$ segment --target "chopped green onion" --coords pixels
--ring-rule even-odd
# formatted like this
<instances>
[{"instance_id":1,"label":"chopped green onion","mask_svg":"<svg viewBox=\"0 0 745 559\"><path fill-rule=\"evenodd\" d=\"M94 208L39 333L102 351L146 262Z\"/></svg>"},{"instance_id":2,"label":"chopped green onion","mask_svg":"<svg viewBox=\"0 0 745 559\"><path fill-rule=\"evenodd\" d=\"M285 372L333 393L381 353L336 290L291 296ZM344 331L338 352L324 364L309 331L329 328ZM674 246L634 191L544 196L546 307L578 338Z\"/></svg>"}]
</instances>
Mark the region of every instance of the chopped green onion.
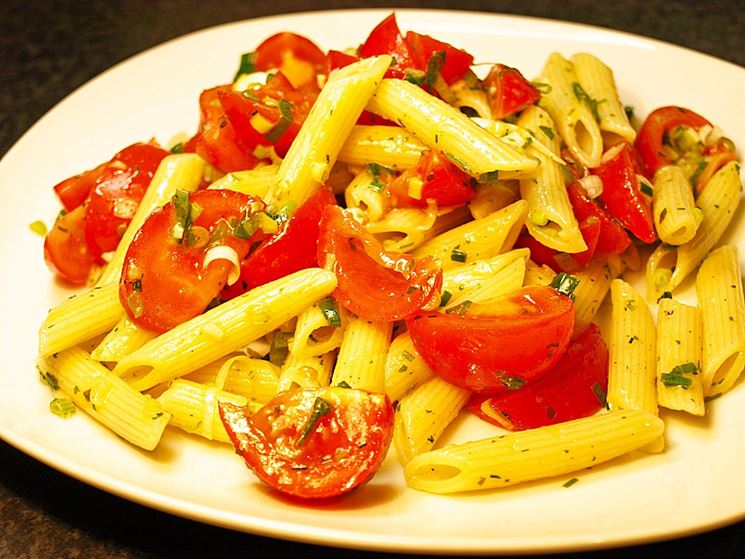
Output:
<instances>
[{"instance_id":1,"label":"chopped green onion","mask_svg":"<svg viewBox=\"0 0 745 559\"><path fill-rule=\"evenodd\" d=\"M499 170L494 170L481 174L479 177L478 182L484 184L488 184L497 181L499 178Z\"/></svg>"},{"instance_id":2,"label":"chopped green onion","mask_svg":"<svg viewBox=\"0 0 745 559\"><path fill-rule=\"evenodd\" d=\"M457 245L457 246L453 248L451 252L450 259L455 262L465 263L467 259L467 253L460 250L459 247L461 245Z\"/></svg>"},{"instance_id":3,"label":"chopped green onion","mask_svg":"<svg viewBox=\"0 0 745 559\"><path fill-rule=\"evenodd\" d=\"M402 358L410 362L415 360L415 356L408 351L404 350L401 355Z\"/></svg>"},{"instance_id":4,"label":"chopped green onion","mask_svg":"<svg viewBox=\"0 0 745 559\"><path fill-rule=\"evenodd\" d=\"M337 384L337 387L348 389L349 389L353 388L345 381L343 380Z\"/></svg>"},{"instance_id":5,"label":"chopped green onion","mask_svg":"<svg viewBox=\"0 0 745 559\"><path fill-rule=\"evenodd\" d=\"M254 60L254 52L250 52L242 54L240 62L239 67L232 81L236 81L241 74L249 74L255 72L256 70L253 60Z\"/></svg>"},{"instance_id":6,"label":"chopped green onion","mask_svg":"<svg viewBox=\"0 0 745 559\"><path fill-rule=\"evenodd\" d=\"M554 133L552 128L548 126L540 125L539 128L549 139L553 139L554 137Z\"/></svg>"},{"instance_id":7,"label":"chopped green onion","mask_svg":"<svg viewBox=\"0 0 745 559\"><path fill-rule=\"evenodd\" d=\"M428 63L426 74L426 83L431 86L435 84L445 63L446 54L445 51L439 51L432 55Z\"/></svg>"},{"instance_id":8,"label":"chopped green onion","mask_svg":"<svg viewBox=\"0 0 745 559\"><path fill-rule=\"evenodd\" d=\"M302 433L296 444L297 448L301 447L316 428L318 423L321 419L332 411L332 405L321 397L316 397L313 405L313 409L310 417L304 428Z\"/></svg>"},{"instance_id":9,"label":"chopped green onion","mask_svg":"<svg viewBox=\"0 0 745 559\"><path fill-rule=\"evenodd\" d=\"M504 372L499 372L498 375L499 379L507 389L507 390L514 391L521 389L525 385L526 381L522 378L518 376L509 375L505 375Z\"/></svg>"},{"instance_id":10,"label":"chopped green onion","mask_svg":"<svg viewBox=\"0 0 745 559\"><path fill-rule=\"evenodd\" d=\"M75 414L76 409L74 404L67 398L56 398L50 401L49 407L51 412L60 417L65 418L69 417Z\"/></svg>"},{"instance_id":11,"label":"chopped green onion","mask_svg":"<svg viewBox=\"0 0 745 559\"><path fill-rule=\"evenodd\" d=\"M579 481L578 478L574 477L575 478L572 478L563 484L564 489L565 488L569 488L570 487Z\"/></svg>"},{"instance_id":12,"label":"chopped green onion","mask_svg":"<svg viewBox=\"0 0 745 559\"><path fill-rule=\"evenodd\" d=\"M29 226L30 230L34 233L42 237L46 236L48 229L45 223L40 220L32 222Z\"/></svg>"},{"instance_id":13,"label":"chopped green onion","mask_svg":"<svg viewBox=\"0 0 745 559\"><path fill-rule=\"evenodd\" d=\"M624 111L626 115L626 116L629 120L633 119L634 115L634 107L629 105L625 105L627 106L624 106Z\"/></svg>"},{"instance_id":14,"label":"chopped green onion","mask_svg":"<svg viewBox=\"0 0 745 559\"><path fill-rule=\"evenodd\" d=\"M685 375L693 375L698 374L699 368L694 362L688 362L683 364L675 366L671 371L662 374L660 378L663 383L666 387L672 387L679 386L687 389L692 383L692 379Z\"/></svg>"},{"instance_id":15,"label":"chopped green onion","mask_svg":"<svg viewBox=\"0 0 745 559\"><path fill-rule=\"evenodd\" d=\"M288 221L289 219L294 213L297 208L297 203L293 200L286 200L275 207L271 208L266 211L267 215L279 224Z\"/></svg>"},{"instance_id":16,"label":"chopped green onion","mask_svg":"<svg viewBox=\"0 0 745 559\"><path fill-rule=\"evenodd\" d=\"M48 385L53 391L59 390L59 385L58 381L56 377L53 373L49 372L44 372L40 369L38 369L40 381L44 384Z\"/></svg>"},{"instance_id":17,"label":"chopped green onion","mask_svg":"<svg viewBox=\"0 0 745 559\"><path fill-rule=\"evenodd\" d=\"M640 183L639 187L641 192L646 195L651 197L654 193L653 188L645 181L640 181Z\"/></svg>"},{"instance_id":18,"label":"chopped green onion","mask_svg":"<svg viewBox=\"0 0 745 559\"><path fill-rule=\"evenodd\" d=\"M452 297L452 293L448 290L444 290L442 293L440 302L439 306L441 307L445 307Z\"/></svg>"},{"instance_id":19,"label":"chopped green onion","mask_svg":"<svg viewBox=\"0 0 745 559\"><path fill-rule=\"evenodd\" d=\"M184 149L184 142L180 142L171 147L170 152L173 154L178 154L183 153Z\"/></svg>"},{"instance_id":20,"label":"chopped green onion","mask_svg":"<svg viewBox=\"0 0 745 559\"><path fill-rule=\"evenodd\" d=\"M405 73L404 80L409 82L415 85L420 86L424 83L427 77L424 73L418 70L407 69Z\"/></svg>"},{"instance_id":21,"label":"chopped green onion","mask_svg":"<svg viewBox=\"0 0 745 559\"><path fill-rule=\"evenodd\" d=\"M271 143L276 143L283 135L293 123L292 106L287 100L283 99L279 100L280 119L264 136L265 140Z\"/></svg>"},{"instance_id":22,"label":"chopped green onion","mask_svg":"<svg viewBox=\"0 0 745 559\"><path fill-rule=\"evenodd\" d=\"M593 392L597 398L601 406L607 408L608 403L607 402L607 394L606 392L599 383L595 382L592 386Z\"/></svg>"},{"instance_id":23,"label":"chopped green onion","mask_svg":"<svg viewBox=\"0 0 745 559\"><path fill-rule=\"evenodd\" d=\"M189 192L181 189L177 189L172 198L173 205L176 211L176 222L173 228L173 236L180 244L183 240L187 231L191 224L191 205Z\"/></svg>"},{"instance_id":24,"label":"chopped green onion","mask_svg":"<svg viewBox=\"0 0 745 559\"><path fill-rule=\"evenodd\" d=\"M597 109L598 101L592 98L587 94L579 83L575 82L572 85L575 96L578 101L586 103L596 121L599 122L600 118Z\"/></svg>"},{"instance_id":25,"label":"chopped green onion","mask_svg":"<svg viewBox=\"0 0 745 559\"><path fill-rule=\"evenodd\" d=\"M466 300L461 303L445 310L445 314L453 314L464 315L468 310L472 304L472 301Z\"/></svg>"},{"instance_id":26,"label":"chopped green onion","mask_svg":"<svg viewBox=\"0 0 745 559\"><path fill-rule=\"evenodd\" d=\"M579 279L564 272L561 272L555 276L550 285L560 293L574 299L574 292L576 288L580 283Z\"/></svg>"},{"instance_id":27,"label":"chopped green onion","mask_svg":"<svg viewBox=\"0 0 745 559\"><path fill-rule=\"evenodd\" d=\"M333 327L341 327L341 316L335 301L331 297L326 297L319 302L318 305L329 325Z\"/></svg>"}]
</instances>

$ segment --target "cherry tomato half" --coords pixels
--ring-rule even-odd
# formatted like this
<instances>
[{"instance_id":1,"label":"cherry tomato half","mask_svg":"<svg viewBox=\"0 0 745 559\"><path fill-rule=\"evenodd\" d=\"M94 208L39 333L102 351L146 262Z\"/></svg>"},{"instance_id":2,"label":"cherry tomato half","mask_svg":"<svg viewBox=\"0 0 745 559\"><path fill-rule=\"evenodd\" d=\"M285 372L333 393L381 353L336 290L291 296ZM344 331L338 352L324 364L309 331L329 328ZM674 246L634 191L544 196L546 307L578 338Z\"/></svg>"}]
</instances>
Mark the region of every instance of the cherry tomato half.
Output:
<instances>
[{"instance_id":1,"label":"cherry tomato half","mask_svg":"<svg viewBox=\"0 0 745 559\"><path fill-rule=\"evenodd\" d=\"M346 493L370 480L385 458L392 437L394 410L386 395L338 387L327 387L316 389L299 389L280 393L255 414L249 415L245 408L223 402L219 403L220 416L237 452L241 454L249 468L264 482L273 488L291 496L310 499L334 497Z\"/></svg>"},{"instance_id":2,"label":"cherry tomato half","mask_svg":"<svg viewBox=\"0 0 745 559\"><path fill-rule=\"evenodd\" d=\"M85 240L85 205L81 205L69 212L60 214L52 228L46 236L44 244L44 258L49 268L55 273L66 280L74 284L82 285L86 283L90 275L95 259L91 253Z\"/></svg>"},{"instance_id":3,"label":"cherry tomato half","mask_svg":"<svg viewBox=\"0 0 745 559\"><path fill-rule=\"evenodd\" d=\"M486 88L494 119L502 119L521 111L530 105L536 103L540 98L540 92L516 69L500 64L495 64L484 80L484 84Z\"/></svg>"},{"instance_id":4,"label":"cherry tomato half","mask_svg":"<svg viewBox=\"0 0 745 559\"><path fill-rule=\"evenodd\" d=\"M387 191L393 196L393 206L404 206L427 207L429 200L434 200L439 207L464 205L474 197L475 191L471 185L471 177L438 152L431 150L423 152L416 166L408 169L391 182ZM417 197L412 197L409 186L412 179L421 184L421 191Z\"/></svg>"},{"instance_id":5,"label":"cherry tomato half","mask_svg":"<svg viewBox=\"0 0 745 559\"><path fill-rule=\"evenodd\" d=\"M416 259L409 254L385 252L381 243L348 213L337 206L326 206L321 223L318 250L318 263L324 267L332 266L338 281L334 296L339 303L359 316L368 320L391 321L400 320L411 316L427 306L439 293L442 281L442 272L431 257Z\"/></svg>"},{"instance_id":6,"label":"cherry tomato half","mask_svg":"<svg viewBox=\"0 0 745 559\"><path fill-rule=\"evenodd\" d=\"M236 237L235 230L243 220L264 209L263 203L255 198L241 193L224 190L204 190L192 194L179 202L171 201L148 218L134 238L126 254L120 284L120 299L130 319L140 326L152 331L163 332L201 313L221 290L234 266L228 259L217 259L204 266L205 258L209 250L219 246L231 247L235 252L239 263L244 258L250 247L250 239ZM186 215L191 215L192 224L187 223ZM183 230L183 236L179 239L178 230Z\"/></svg>"},{"instance_id":7,"label":"cherry tomato half","mask_svg":"<svg viewBox=\"0 0 745 559\"><path fill-rule=\"evenodd\" d=\"M499 394L517 389L545 374L562 356L569 342L574 327L574 306L572 300L551 287L538 286L523 288L507 296L469 305L463 304L444 311L426 312L407 320L408 329L415 347L435 373L449 383L477 393Z\"/></svg>"}]
</instances>

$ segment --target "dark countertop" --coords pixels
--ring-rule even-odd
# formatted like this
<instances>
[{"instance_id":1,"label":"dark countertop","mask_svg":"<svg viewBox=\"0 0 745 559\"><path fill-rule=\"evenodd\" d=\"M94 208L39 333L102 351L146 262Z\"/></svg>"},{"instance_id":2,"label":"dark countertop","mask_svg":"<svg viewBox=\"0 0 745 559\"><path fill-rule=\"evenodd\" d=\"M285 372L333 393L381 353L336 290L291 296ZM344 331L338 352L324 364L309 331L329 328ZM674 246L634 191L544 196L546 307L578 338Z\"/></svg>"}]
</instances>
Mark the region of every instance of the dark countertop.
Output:
<instances>
[{"instance_id":1,"label":"dark countertop","mask_svg":"<svg viewBox=\"0 0 745 559\"><path fill-rule=\"evenodd\" d=\"M161 42L198 29L240 19L319 8L382 7L392 4L375 0L318 2L307 0L254 0L250 2L200 0L127 0L95 1L3 0L0 8L0 157L40 117L67 94L112 65ZM353 552L286 542L228 531L173 517L106 494L48 468L0 441L0 557L150 557L239 555L302 556L307 558L388 557L381 553ZM400 0L397 6L477 10L537 16L587 23L641 34L698 50L745 66L745 6L742 0L691 3L681 0L619 0L612 3L587 0L497 0L489 1L467 0ZM679 540L629 548L570 555L580 557L634 558L655 557L742 558L745 554L745 521L719 530Z\"/></svg>"}]
</instances>

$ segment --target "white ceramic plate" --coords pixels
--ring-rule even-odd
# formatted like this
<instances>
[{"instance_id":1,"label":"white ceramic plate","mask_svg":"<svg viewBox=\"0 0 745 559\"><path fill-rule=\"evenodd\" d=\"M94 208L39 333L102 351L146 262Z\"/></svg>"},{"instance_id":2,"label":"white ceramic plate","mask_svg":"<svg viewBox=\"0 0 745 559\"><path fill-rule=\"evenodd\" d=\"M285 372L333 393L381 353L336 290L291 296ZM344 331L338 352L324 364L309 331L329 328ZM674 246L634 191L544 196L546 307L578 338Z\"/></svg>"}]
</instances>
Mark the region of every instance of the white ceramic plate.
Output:
<instances>
[{"instance_id":1,"label":"white ceramic plate","mask_svg":"<svg viewBox=\"0 0 745 559\"><path fill-rule=\"evenodd\" d=\"M313 508L285 501L260 486L232 450L169 431L157 451L150 454L129 446L80 413L65 421L48 412L49 390L38 382L34 367L37 329L48 308L67 294L46 270L41 254L42 241L27 228L37 218L49 222L59 209L50 187L60 180L107 159L121 147L154 136L166 143L177 131L193 132L197 123L197 97L202 89L231 80L241 55L274 31L291 30L306 34L328 49L359 44L386 11L356 11L303 14L241 22L195 33L149 51L111 69L69 96L27 132L0 164L0 219L4 233L0 238L2 331L0 338L0 436L19 449L72 476L110 492L171 513L243 531L312 543L369 549L439 553L538 552L611 546L685 535L745 517L745 437L745 387L742 382L712 406L710 416L698 422L667 414L667 450L664 454L627 458L576 475L580 481L568 489L561 486L570 476L484 493L445 498L409 490L393 456L370 484L344 499ZM745 69L700 54L635 36L594 28L544 20L458 12L400 11L400 27L428 33L475 53L479 61L503 62L520 68L528 76L535 76L549 52L590 51L600 56L615 70L622 97L642 115L665 103L691 107L722 126L739 147L745 145ZM490 428L468 419L455 425L450 441L483 436ZM742 241L745 233L740 215L728 238Z\"/></svg>"}]
</instances>

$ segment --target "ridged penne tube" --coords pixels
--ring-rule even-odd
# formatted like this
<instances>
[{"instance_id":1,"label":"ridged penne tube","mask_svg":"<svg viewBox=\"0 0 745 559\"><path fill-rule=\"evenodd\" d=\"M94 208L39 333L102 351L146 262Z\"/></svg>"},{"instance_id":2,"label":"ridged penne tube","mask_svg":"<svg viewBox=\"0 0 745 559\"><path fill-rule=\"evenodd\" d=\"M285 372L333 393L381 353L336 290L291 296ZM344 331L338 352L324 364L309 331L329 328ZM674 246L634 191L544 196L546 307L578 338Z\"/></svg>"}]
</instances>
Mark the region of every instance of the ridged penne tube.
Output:
<instances>
[{"instance_id":1,"label":"ridged penne tube","mask_svg":"<svg viewBox=\"0 0 745 559\"><path fill-rule=\"evenodd\" d=\"M349 319L349 313L342 307L329 298L314 304L299 315L293 336L289 341L290 352L295 356L301 358L311 357L323 354L336 349L341 345L344 328ZM338 320L338 324L331 325L321 305L333 312L334 320Z\"/></svg>"},{"instance_id":2,"label":"ridged penne tube","mask_svg":"<svg viewBox=\"0 0 745 559\"><path fill-rule=\"evenodd\" d=\"M399 460L403 465L408 464L415 456L432 449L446 428L458 414L470 396L470 392L452 385L437 377L433 377L415 388L398 402L394 423L393 444L396 449Z\"/></svg>"},{"instance_id":3,"label":"ridged penne tube","mask_svg":"<svg viewBox=\"0 0 745 559\"><path fill-rule=\"evenodd\" d=\"M470 211L474 219L480 219L507 206L520 198L519 185L518 181L504 181L498 180L491 183L477 185L475 195L468 205Z\"/></svg>"},{"instance_id":4,"label":"ridged penne tube","mask_svg":"<svg viewBox=\"0 0 745 559\"><path fill-rule=\"evenodd\" d=\"M322 269L308 268L256 288L216 307L162 334L120 361L114 369L115 373L123 378L138 390L144 390L165 381L178 377L216 360L221 356L236 351L273 330L297 315L321 298L330 294L336 286L336 275Z\"/></svg>"},{"instance_id":5,"label":"ridged penne tube","mask_svg":"<svg viewBox=\"0 0 745 559\"><path fill-rule=\"evenodd\" d=\"M521 150L507 144L477 125L457 109L428 93L421 88L404 80L392 79L384 79L367 105L368 110L398 123L413 134L423 143L444 153L450 160L472 176L492 175L501 171L521 171L530 172L536 168L538 162Z\"/></svg>"},{"instance_id":6,"label":"ridged penne tube","mask_svg":"<svg viewBox=\"0 0 745 559\"><path fill-rule=\"evenodd\" d=\"M339 161L354 165L367 165L374 162L390 169L401 170L416 166L423 151L427 149L413 134L399 127L375 125L371 126L363 125L357 125L351 131L338 156Z\"/></svg>"},{"instance_id":7,"label":"ridged penne tube","mask_svg":"<svg viewBox=\"0 0 745 559\"><path fill-rule=\"evenodd\" d=\"M526 268L524 280L524 286L530 286L541 285L545 286L550 285L556 276L556 272L546 265L538 265L531 260L528 260L526 264Z\"/></svg>"},{"instance_id":8,"label":"ridged penne tube","mask_svg":"<svg viewBox=\"0 0 745 559\"><path fill-rule=\"evenodd\" d=\"M43 374L53 376L62 392L79 407L96 420L129 442L146 450L152 450L156 447L171 416L152 397L141 394L112 373L100 363L92 359L88 353L75 346L38 361L38 366Z\"/></svg>"},{"instance_id":9,"label":"ridged penne tube","mask_svg":"<svg viewBox=\"0 0 745 559\"><path fill-rule=\"evenodd\" d=\"M571 153L578 161L587 167L592 168L599 166L603 151L603 141L600 128L591 108L591 104L599 105L598 100L591 99L580 85L572 64L556 52L549 56L538 80L546 85L548 91L542 94L540 105L548 111L556 125L560 134Z\"/></svg>"},{"instance_id":10,"label":"ridged penne tube","mask_svg":"<svg viewBox=\"0 0 745 559\"><path fill-rule=\"evenodd\" d=\"M412 252L415 256L420 257L429 255L439 260L444 271L449 269L491 257L511 249L514 244L525 221L527 214L527 204L523 199L518 201L484 218L463 224L437 236L418 247Z\"/></svg>"},{"instance_id":11,"label":"ridged penne tube","mask_svg":"<svg viewBox=\"0 0 745 559\"><path fill-rule=\"evenodd\" d=\"M209 185L208 189L222 189L240 192L249 195L257 196L263 199L271 186L276 180L277 174L279 167L273 164L248 170L230 172Z\"/></svg>"},{"instance_id":12,"label":"ridged penne tube","mask_svg":"<svg viewBox=\"0 0 745 559\"><path fill-rule=\"evenodd\" d=\"M193 192L198 188L201 183L206 164L202 158L195 154L176 154L165 157L159 165L131 221L123 235L111 260L106 267L96 285L105 285L112 282L118 283L126 253L133 238L153 211L169 202L177 189Z\"/></svg>"},{"instance_id":13,"label":"ridged penne tube","mask_svg":"<svg viewBox=\"0 0 745 559\"><path fill-rule=\"evenodd\" d=\"M586 250L587 246L582 235L567 194L561 165L541 151L531 149L531 154L539 160L539 166L531 177L524 178L519 181L521 197L528 203L528 211L526 226L530 234L542 244L561 252L576 253ZM553 121L547 112L536 106L530 106L521 113L517 124L530 131L535 139L533 144L540 143L557 157L559 153L559 136Z\"/></svg>"},{"instance_id":14,"label":"ridged penne tube","mask_svg":"<svg viewBox=\"0 0 745 559\"><path fill-rule=\"evenodd\" d=\"M157 336L157 334L148 330L141 328L131 321L127 315L125 314L114 327L103 339L93 351L91 357L99 361L108 362L117 362L124 357L136 350L149 341Z\"/></svg>"},{"instance_id":15,"label":"ridged penne tube","mask_svg":"<svg viewBox=\"0 0 745 559\"><path fill-rule=\"evenodd\" d=\"M39 333L39 352L41 356L46 356L79 344L111 330L125 314L119 299L118 283L94 287L85 292L72 296L51 309L41 326Z\"/></svg>"},{"instance_id":16,"label":"ridged penne tube","mask_svg":"<svg viewBox=\"0 0 745 559\"><path fill-rule=\"evenodd\" d=\"M385 365L385 392L389 397L391 401L397 401L415 387L431 378L434 374L415 348L408 332L403 332L394 338L389 347Z\"/></svg>"},{"instance_id":17,"label":"ridged penne tube","mask_svg":"<svg viewBox=\"0 0 745 559\"><path fill-rule=\"evenodd\" d=\"M343 145L362 111L381 80L392 59L388 55L375 57L364 59L333 72L312 107L297 136L294 140L279 168L276 181L267 194L266 201L270 205L290 198L299 206L313 194L328 177Z\"/></svg>"},{"instance_id":18,"label":"ridged penne tube","mask_svg":"<svg viewBox=\"0 0 745 559\"><path fill-rule=\"evenodd\" d=\"M702 211L704 216L692 240L678 247L667 244L659 245L648 259L646 273L648 285L648 297L657 297L664 292L673 290L700 264L724 233L732 219L739 203L741 192L741 183L739 173L740 165L736 162L731 162L720 169L711 179L696 200L696 204Z\"/></svg>"},{"instance_id":19,"label":"ridged penne tube","mask_svg":"<svg viewBox=\"0 0 745 559\"><path fill-rule=\"evenodd\" d=\"M223 425L219 415L218 402L223 401L243 407L249 404L248 400L243 396L227 392L212 384L204 384L182 379L177 379L172 382L170 387L155 400L161 405L164 410L171 414L170 425L205 438L211 440L230 443L230 439Z\"/></svg>"},{"instance_id":20,"label":"ridged penne tube","mask_svg":"<svg viewBox=\"0 0 745 559\"><path fill-rule=\"evenodd\" d=\"M661 167L654 175L653 213L655 228L661 241L673 245L681 245L690 241L694 236L703 216L700 210L696 209L691 185L682 168L676 165L669 165Z\"/></svg>"},{"instance_id":21,"label":"ridged penne tube","mask_svg":"<svg viewBox=\"0 0 745 559\"><path fill-rule=\"evenodd\" d=\"M598 415L531 430L516 432L461 444L451 445L416 456L406 467L404 473L407 484L412 488L433 493L451 493L504 487L523 482L561 475L591 467L645 446L661 437L664 430L664 423L658 418L646 412L631 410L614 410Z\"/></svg>"},{"instance_id":22,"label":"ridged penne tube","mask_svg":"<svg viewBox=\"0 0 745 559\"><path fill-rule=\"evenodd\" d=\"M667 298L659 300L657 327L657 386L658 404L665 408L684 411L701 417L705 412L703 393L703 380L701 372L701 337L702 333L700 309Z\"/></svg>"},{"instance_id":23,"label":"ridged penne tube","mask_svg":"<svg viewBox=\"0 0 745 559\"><path fill-rule=\"evenodd\" d=\"M620 279L614 279L611 283L612 321L609 345L609 367L607 401L611 409L630 410L640 410L657 415L656 372L656 331L652 316L646 302L631 285Z\"/></svg>"},{"instance_id":24,"label":"ridged penne tube","mask_svg":"<svg viewBox=\"0 0 745 559\"><path fill-rule=\"evenodd\" d=\"M451 308L468 301L475 303L486 301L519 290L523 285L526 269L526 262L522 259L516 259L487 279L479 286L471 290L465 290L454 295L446 305L447 308Z\"/></svg>"},{"instance_id":25,"label":"ridged penne tube","mask_svg":"<svg viewBox=\"0 0 745 559\"><path fill-rule=\"evenodd\" d=\"M374 234L380 239L382 239L385 250L393 252L405 252L413 250L432 237L431 233L437 219L437 213L433 206L427 209L409 208L392 208L380 220L366 224L367 230Z\"/></svg>"},{"instance_id":26,"label":"ridged penne tube","mask_svg":"<svg viewBox=\"0 0 745 559\"><path fill-rule=\"evenodd\" d=\"M299 386L303 388L316 388L329 386L335 362L335 354L331 352L321 355L306 357L296 357L291 351L282 367L278 383L278 392L291 389L294 386Z\"/></svg>"},{"instance_id":27,"label":"ridged penne tube","mask_svg":"<svg viewBox=\"0 0 745 559\"><path fill-rule=\"evenodd\" d=\"M580 85L590 98L597 101L596 107L599 118L599 127L606 137L606 145L614 145L621 139L633 144L636 137L636 132L630 123L620 99L612 70L599 59L591 54L583 53L576 53L571 58L571 62Z\"/></svg>"},{"instance_id":28,"label":"ridged penne tube","mask_svg":"<svg viewBox=\"0 0 745 559\"><path fill-rule=\"evenodd\" d=\"M202 384L214 384L218 383L223 390L246 397L251 403L267 403L278 391L278 381L281 369L267 360L253 358L243 355L234 355L222 361L215 362L185 375L183 379Z\"/></svg>"},{"instance_id":29,"label":"ridged penne tube","mask_svg":"<svg viewBox=\"0 0 745 559\"><path fill-rule=\"evenodd\" d=\"M392 322L369 321L359 317L353 316L345 329L332 378L335 385L345 382L352 388L366 390L372 392L383 392L385 381L385 362L392 334Z\"/></svg>"},{"instance_id":30,"label":"ridged penne tube","mask_svg":"<svg viewBox=\"0 0 745 559\"><path fill-rule=\"evenodd\" d=\"M459 267L446 270L443 274L442 293L448 292L452 296L477 289L497 273L507 267L515 261L519 260L525 263L529 257L530 251L526 248L515 249L486 259L476 261Z\"/></svg>"},{"instance_id":31,"label":"ridged penne tube","mask_svg":"<svg viewBox=\"0 0 745 559\"><path fill-rule=\"evenodd\" d=\"M696 284L699 305L702 313L703 340L702 363L704 396L715 397L729 390L740 376L745 366L745 303L743 299L743 288L739 262L739 251L735 246L727 245L712 252L704 261L697 275Z\"/></svg>"},{"instance_id":32,"label":"ridged penne tube","mask_svg":"<svg viewBox=\"0 0 745 559\"><path fill-rule=\"evenodd\" d=\"M575 331L579 331L591 322L608 294L614 276L606 263L594 259L583 269L573 274L580 282L574 291Z\"/></svg>"},{"instance_id":33,"label":"ridged penne tube","mask_svg":"<svg viewBox=\"0 0 745 559\"><path fill-rule=\"evenodd\" d=\"M386 185L379 179L382 177L375 177L368 166L366 167L354 177L344 191L344 196L347 208L354 212L359 211L364 220L370 222L375 222L382 218L388 209L388 202L387 197L384 191Z\"/></svg>"}]
</instances>

